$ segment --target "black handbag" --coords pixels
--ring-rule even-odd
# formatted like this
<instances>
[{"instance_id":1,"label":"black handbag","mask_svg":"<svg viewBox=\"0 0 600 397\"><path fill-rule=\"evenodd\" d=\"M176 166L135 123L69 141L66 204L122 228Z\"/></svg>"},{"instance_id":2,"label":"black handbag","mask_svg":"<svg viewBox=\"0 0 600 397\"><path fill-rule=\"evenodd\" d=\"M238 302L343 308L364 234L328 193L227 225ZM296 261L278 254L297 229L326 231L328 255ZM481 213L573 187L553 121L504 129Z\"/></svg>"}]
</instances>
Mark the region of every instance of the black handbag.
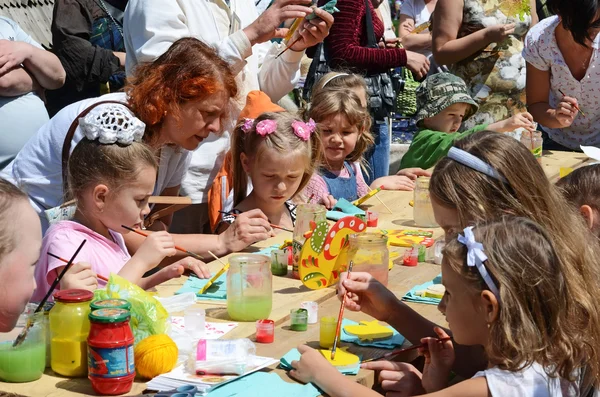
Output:
<instances>
[{"instance_id":1,"label":"black handbag","mask_svg":"<svg viewBox=\"0 0 600 397\"><path fill-rule=\"evenodd\" d=\"M390 114L394 110L395 100L395 92L390 75L387 73L376 73L363 75L366 81L369 106L371 113L375 120L382 120ZM324 43L320 43L316 46L314 55L306 77L303 89L302 96L306 102L310 102L312 88L317 81L326 74L332 71L330 67ZM367 37L367 47L372 48L378 48L377 41L375 38L372 16L369 5L369 0L365 0L366 10L365 17L365 21Z\"/></svg>"}]
</instances>

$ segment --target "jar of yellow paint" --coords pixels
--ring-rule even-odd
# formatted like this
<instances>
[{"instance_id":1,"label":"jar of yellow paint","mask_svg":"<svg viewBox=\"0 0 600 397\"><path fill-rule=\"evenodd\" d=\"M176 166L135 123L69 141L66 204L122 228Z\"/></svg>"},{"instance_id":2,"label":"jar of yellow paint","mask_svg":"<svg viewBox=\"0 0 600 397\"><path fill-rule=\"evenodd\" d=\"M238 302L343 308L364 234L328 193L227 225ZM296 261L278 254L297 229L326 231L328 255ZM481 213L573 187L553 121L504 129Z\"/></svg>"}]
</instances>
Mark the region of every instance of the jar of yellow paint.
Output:
<instances>
[{"instance_id":1,"label":"jar of yellow paint","mask_svg":"<svg viewBox=\"0 0 600 397\"><path fill-rule=\"evenodd\" d=\"M78 289L60 291L54 294L55 304L49 314L51 345L51 369L58 374L69 377L86 377L88 368L87 355L87 340L90 329L90 322L88 317L90 312L90 303L93 297L93 293L89 291Z\"/></svg>"}]
</instances>

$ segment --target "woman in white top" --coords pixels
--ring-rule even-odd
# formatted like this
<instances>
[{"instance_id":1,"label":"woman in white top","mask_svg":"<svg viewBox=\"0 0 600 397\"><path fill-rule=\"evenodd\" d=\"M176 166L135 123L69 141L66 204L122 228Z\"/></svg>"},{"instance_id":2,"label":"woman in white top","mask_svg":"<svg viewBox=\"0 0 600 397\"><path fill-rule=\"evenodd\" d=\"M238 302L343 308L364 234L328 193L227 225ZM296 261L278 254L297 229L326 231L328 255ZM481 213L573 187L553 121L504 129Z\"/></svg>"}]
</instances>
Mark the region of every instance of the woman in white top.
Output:
<instances>
[{"instance_id":1,"label":"woman in white top","mask_svg":"<svg viewBox=\"0 0 600 397\"><path fill-rule=\"evenodd\" d=\"M418 52L430 58L432 55L432 40L430 28L424 30L419 34L410 34L415 28L429 22L438 0L407 0L401 5L400 12L400 16L398 28L398 37L402 38L402 44L408 50Z\"/></svg>"},{"instance_id":2,"label":"woman in white top","mask_svg":"<svg viewBox=\"0 0 600 397\"><path fill-rule=\"evenodd\" d=\"M526 36L523 54L527 67L526 84L527 104L530 112L543 130L544 142L544 150L579 150L580 145L600 146L600 59L598 55L600 47L600 39L598 23L600 8L597 1L573 0L557 0L549 3L551 10L557 14L541 21L538 25L534 26Z\"/></svg>"},{"instance_id":3,"label":"woman in white top","mask_svg":"<svg viewBox=\"0 0 600 397\"><path fill-rule=\"evenodd\" d=\"M141 65L137 70L138 74L131 79L125 93L108 94L98 98L81 101L66 107L41 128L3 172L3 176L24 189L29 196L31 202L42 219L44 230L49 226L43 211L60 205L65 199L63 188L63 162L67 152L62 149L68 146L67 134L84 111L94 104L104 101L123 102L146 126L143 141L155 149L160 161L154 195L177 196L181 182L189 163L191 151L197 148L209 134L219 132L228 113L231 99L237 95L237 86L229 65L217 55L216 51L196 39L184 38L174 43L165 53L152 63ZM175 235L175 243L195 252L205 252L209 249L217 255L242 249L250 244L267 238L273 233L263 213L250 211L239 217L235 229L227 235L212 236ZM126 242L130 251L134 253L144 238L132 233L127 235ZM167 216L154 223L153 229L164 230L170 226L171 217ZM84 134L77 126L70 142L71 152ZM115 118L114 123L124 122Z\"/></svg>"}]
</instances>

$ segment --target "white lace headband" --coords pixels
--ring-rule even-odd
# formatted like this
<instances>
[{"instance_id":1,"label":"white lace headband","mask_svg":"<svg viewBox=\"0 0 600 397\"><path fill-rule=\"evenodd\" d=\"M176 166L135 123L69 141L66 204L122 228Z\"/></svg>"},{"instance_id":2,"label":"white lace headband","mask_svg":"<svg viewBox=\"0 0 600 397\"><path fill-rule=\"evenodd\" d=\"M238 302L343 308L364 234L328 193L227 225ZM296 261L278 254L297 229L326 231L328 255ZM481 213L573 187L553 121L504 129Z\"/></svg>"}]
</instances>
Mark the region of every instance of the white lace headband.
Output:
<instances>
[{"instance_id":1,"label":"white lace headband","mask_svg":"<svg viewBox=\"0 0 600 397\"><path fill-rule=\"evenodd\" d=\"M498 180L508 185L508 182L504 176L503 176L495 169L490 165L484 161L473 155L463 150L456 147L451 147L447 155L450 158L470 168L480 172Z\"/></svg>"},{"instance_id":2,"label":"white lace headband","mask_svg":"<svg viewBox=\"0 0 600 397\"><path fill-rule=\"evenodd\" d=\"M334 79L335 79L342 76L347 76L350 74L344 73L340 73L335 75L329 78L323 83L322 88L323 88L330 82Z\"/></svg>"},{"instance_id":3,"label":"white lace headband","mask_svg":"<svg viewBox=\"0 0 600 397\"><path fill-rule=\"evenodd\" d=\"M85 137L90 140L98 140L103 144L111 144L118 143L124 145L129 145L134 142L140 142L144 134L145 128L145 124L134 115L127 107L117 104L105 104L100 105L93 109L84 117L79 119L79 125Z\"/></svg>"},{"instance_id":4,"label":"white lace headband","mask_svg":"<svg viewBox=\"0 0 600 397\"><path fill-rule=\"evenodd\" d=\"M464 229L464 236L459 234L458 239L459 242L466 246L467 250L467 265L470 267L475 267L481 276L491 292L495 295L496 299L501 302L500 294L499 290L485 267L484 262L488 259L484 252L484 248L482 244L476 241L474 235L472 226Z\"/></svg>"}]
</instances>

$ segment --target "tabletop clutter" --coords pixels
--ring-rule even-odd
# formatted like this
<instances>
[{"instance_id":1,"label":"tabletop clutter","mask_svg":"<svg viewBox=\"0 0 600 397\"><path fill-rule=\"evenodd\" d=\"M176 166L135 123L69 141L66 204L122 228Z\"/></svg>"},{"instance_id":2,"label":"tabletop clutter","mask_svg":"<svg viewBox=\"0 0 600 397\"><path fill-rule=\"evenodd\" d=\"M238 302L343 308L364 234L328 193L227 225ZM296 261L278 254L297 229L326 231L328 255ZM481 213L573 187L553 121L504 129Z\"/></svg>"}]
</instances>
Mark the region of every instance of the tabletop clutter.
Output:
<instances>
[{"instance_id":1,"label":"tabletop clutter","mask_svg":"<svg viewBox=\"0 0 600 397\"><path fill-rule=\"evenodd\" d=\"M0 343L0 380L4 382L30 382L39 379L49 367L57 375L68 378L87 377L97 395L117 395L129 392L136 377L148 380L147 387L165 395L190 396L207 393L224 384L277 363L285 370L299 354L295 348L280 358L257 357L255 343L274 343L276 323L269 318L273 305L273 277L294 277L311 290L335 286L344 271L368 272L386 286L388 282L388 272L392 265L389 246L407 247L402 263L410 267L424 261L440 261L442 244L435 242L431 231L414 229L392 230L376 230L378 213L356 207L381 190L377 188L353 204L341 199L332 212L317 204L302 204L298 206L296 223L290 240L279 246L268 247L256 253L238 253L220 261L222 268L209 281L190 276L173 297L158 297L112 273L105 288L92 292L84 290L62 290L54 292L51 299L40 307L31 303L20 321L27 331L21 342L8 341ZM362 358L338 344L342 342L388 349L399 348L405 338L392 328L374 321L355 322L344 318L342 308L338 317L319 316L319 305L312 301L300 301L289 313L289 330L304 333L310 326L319 326L320 352L344 374L357 374ZM419 178L414 195L414 219L417 227L435 227L428 194L428 178ZM206 322L206 310L194 304L198 301L225 301L230 322ZM255 339L219 339L237 326L237 322L256 322ZM440 299L440 290L433 281L431 286L424 286L422 299ZM435 247L427 254L425 247Z\"/></svg>"}]
</instances>

